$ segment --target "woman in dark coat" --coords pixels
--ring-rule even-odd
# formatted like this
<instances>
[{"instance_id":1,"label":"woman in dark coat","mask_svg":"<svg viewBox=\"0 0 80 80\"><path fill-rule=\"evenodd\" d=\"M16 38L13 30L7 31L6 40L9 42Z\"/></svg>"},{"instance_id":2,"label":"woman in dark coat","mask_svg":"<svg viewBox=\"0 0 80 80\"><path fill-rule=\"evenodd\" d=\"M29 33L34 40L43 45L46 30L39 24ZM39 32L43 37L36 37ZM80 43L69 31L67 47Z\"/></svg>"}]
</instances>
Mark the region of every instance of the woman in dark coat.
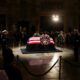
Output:
<instances>
[{"instance_id":1,"label":"woman in dark coat","mask_svg":"<svg viewBox=\"0 0 80 80\"><path fill-rule=\"evenodd\" d=\"M13 63L12 63L14 59L14 56L12 50L9 48L4 47L2 50L2 53L4 64L3 66L5 71L7 75L9 80L22 80L21 72L20 71L18 67L16 65L15 67Z\"/></svg>"}]
</instances>

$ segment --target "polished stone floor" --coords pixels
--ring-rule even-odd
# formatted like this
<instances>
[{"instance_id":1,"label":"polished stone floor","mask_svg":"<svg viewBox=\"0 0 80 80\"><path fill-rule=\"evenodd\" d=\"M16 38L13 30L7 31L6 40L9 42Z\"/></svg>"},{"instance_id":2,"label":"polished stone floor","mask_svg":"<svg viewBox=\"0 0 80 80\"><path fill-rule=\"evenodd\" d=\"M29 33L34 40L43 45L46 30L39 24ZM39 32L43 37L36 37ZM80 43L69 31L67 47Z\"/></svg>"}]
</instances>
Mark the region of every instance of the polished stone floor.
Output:
<instances>
[{"instance_id":1,"label":"polished stone floor","mask_svg":"<svg viewBox=\"0 0 80 80\"><path fill-rule=\"evenodd\" d=\"M52 52L36 53L30 53L22 54L21 49L26 47L24 46L23 46L21 47L12 48L13 52L15 56L15 58L17 62L16 62L18 67L20 68L23 79L24 80L80 80L80 62L74 62L73 51L73 50L66 48L55 47L58 49L63 51L61 52ZM4 70L0 70L0 80L6 80L8 79L6 74ZM18 59L17 61L17 57L18 55ZM61 60L61 65L60 63ZM23 63L25 64L22 64Z\"/></svg>"}]
</instances>

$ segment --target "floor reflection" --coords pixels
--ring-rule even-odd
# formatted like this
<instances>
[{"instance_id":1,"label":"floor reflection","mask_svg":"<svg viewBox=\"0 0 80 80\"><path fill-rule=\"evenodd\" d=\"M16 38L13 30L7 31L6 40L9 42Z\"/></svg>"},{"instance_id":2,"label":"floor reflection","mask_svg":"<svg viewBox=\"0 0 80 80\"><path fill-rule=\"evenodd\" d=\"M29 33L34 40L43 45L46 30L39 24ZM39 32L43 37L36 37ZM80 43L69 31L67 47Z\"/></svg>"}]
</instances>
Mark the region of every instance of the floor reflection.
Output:
<instances>
[{"instance_id":1,"label":"floor reflection","mask_svg":"<svg viewBox=\"0 0 80 80\"><path fill-rule=\"evenodd\" d=\"M65 59L71 60L69 59L73 58L71 56L73 55L73 51L70 49L65 48L61 49L64 51L60 52L58 52L46 53L48 52L44 53L40 53L26 54L22 54L20 49L23 48L25 48L25 46L23 46L21 47L16 48L18 47L14 48L13 47L13 52L15 56L19 55L20 60L25 62L26 67L28 67L28 68L32 73L37 74L41 74L45 72L51 68L49 67L52 67L55 62L59 59L59 56L61 56ZM49 71L50 72L45 75L40 77L35 77L29 74L22 65L17 65L20 66L20 67L22 71L22 73L26 80L34 80L32 79L37 80L58 80L59 76L59 62L57 62L57 64L53 67L55 68L53 68ZM66 67L66 65L63 61L62 65L62 69L61 73L62 71L61 75L62 74L61 78L63 79L64 78L65 79L64 75L68 77L67 80L72 80L73 79L74 80L73 78L69 78L73 75L70 75L74 72L74 73L77 72L75 73L79 73L77 71L73 72L75 71L74 70L76 70L76 69L72 70L69 66L69 70L68 67L67 65ZM77 80L79 79L75 79L75 80ZM69 71L69 75L68 73Z\"/></svg>"}]
</instances>

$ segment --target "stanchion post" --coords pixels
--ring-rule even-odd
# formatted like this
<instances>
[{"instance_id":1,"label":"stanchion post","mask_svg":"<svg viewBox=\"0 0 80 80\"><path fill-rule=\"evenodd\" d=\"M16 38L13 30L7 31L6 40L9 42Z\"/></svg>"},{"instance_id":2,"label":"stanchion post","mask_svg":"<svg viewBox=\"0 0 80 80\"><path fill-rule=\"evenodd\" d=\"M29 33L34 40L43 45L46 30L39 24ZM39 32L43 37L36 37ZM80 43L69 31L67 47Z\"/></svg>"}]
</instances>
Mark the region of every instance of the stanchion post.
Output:
<instances>
[{"instance_id":1,"label":"stanchion post","mask_svg":"<svg viewBox=\"0 0 80 80\"><path fill-rule=\"evenodd\" d=\"M61 80L61 64L62 56L60 56L59 59L59 80Z\"/></svg>"}]
</instances>

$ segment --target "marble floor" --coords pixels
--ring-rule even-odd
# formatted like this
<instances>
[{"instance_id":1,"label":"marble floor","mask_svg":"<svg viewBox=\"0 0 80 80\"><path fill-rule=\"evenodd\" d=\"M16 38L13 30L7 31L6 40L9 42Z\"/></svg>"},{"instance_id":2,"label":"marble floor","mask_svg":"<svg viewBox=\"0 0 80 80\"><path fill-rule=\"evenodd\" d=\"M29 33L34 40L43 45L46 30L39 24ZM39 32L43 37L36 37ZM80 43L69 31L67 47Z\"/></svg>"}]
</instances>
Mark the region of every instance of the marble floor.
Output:
<instances>
[{"instance_id":1,"label":"marble floor","mask_svg":"<svg viewBox=\"0 0 80 80\"><path fill-rule=\"evenodd\" d=\"M58 49L63 51L61 52L51 52L37 53L33 52L35 53L30 53L22 54L21 48L22 50L22 48L26 48L25 46L21 46L21 47L12 48L13 52L14 56L15 54L15 59L17 59L17 55L19 60L19 61L17 65L21 70L22 75L23 79L24 80L80 80L80 68L79 64L80 64L79 62L74 62L73 55L73 50L66 48L55 47ZM3 73L5 73L4 70L0 70L0 76L2 76L2 75L6 76L7 75ZM5 79L1 77L0 78L0 80L7 80L7 78ZM24 62L24 65L23 65L19 63ZM60 62L60 58L61 60L61 65ZM61 55L61 59L60 57ZM27 70L28 68L28 72Z\"/></svg>"}]
</instances>

